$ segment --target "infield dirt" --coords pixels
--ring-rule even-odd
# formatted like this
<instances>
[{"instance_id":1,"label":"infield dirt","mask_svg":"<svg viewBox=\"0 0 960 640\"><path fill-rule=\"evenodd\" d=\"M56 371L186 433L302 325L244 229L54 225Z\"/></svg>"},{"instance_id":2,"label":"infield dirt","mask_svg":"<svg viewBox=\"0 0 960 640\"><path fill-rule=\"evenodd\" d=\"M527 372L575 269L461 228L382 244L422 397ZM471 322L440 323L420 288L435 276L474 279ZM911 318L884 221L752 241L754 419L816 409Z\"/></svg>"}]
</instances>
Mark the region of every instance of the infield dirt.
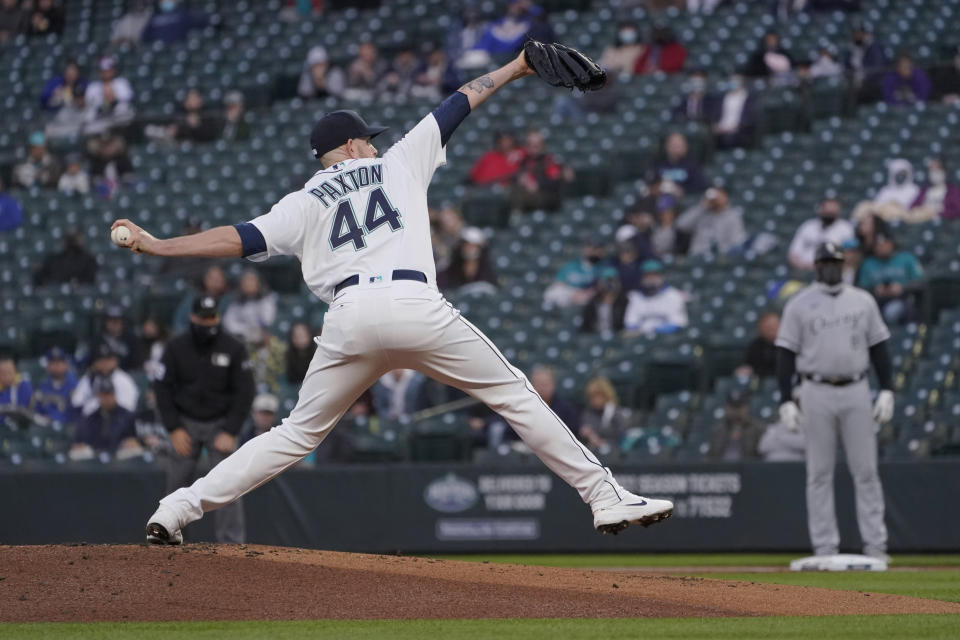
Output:
<instances>
[{"instance_id":1,"label":"infield dirt","mask_svg":"<svg viewBox=\"0 0 960 640\"><path fill-rule=\"evenodd\" d=\"M59 621L315 619L693 617L934 613L960 613L960 604L883 594L754 583L618 572L450 561L244 545L199 545L172 547L92 545L0 546L0 622Z\"/></svg>"}]
</instances>

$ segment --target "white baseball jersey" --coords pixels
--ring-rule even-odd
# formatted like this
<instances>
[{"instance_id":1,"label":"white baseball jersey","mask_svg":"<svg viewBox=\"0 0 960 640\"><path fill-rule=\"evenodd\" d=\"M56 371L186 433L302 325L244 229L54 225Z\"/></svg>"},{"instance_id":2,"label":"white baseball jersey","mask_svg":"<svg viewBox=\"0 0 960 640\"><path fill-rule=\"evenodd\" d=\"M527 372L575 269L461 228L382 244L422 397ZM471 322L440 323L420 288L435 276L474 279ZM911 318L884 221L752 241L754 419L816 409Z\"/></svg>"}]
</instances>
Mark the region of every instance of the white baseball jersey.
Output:
<instances>
[{"instance_id":1,"label":"white baseball jersey","mask_svg":"<svg viewBox=\"0 0 960 640\"><path fill-rule=\"evenodd\" d=\"M838 219L825 229L819 218L813 218L804 222L797 230L791 242L789 249L789 255L794 259L806 264L812 265L817 247L824 242L832 242L838 246L855 237L855 231L853 226L848 220Z\"/></svg>"},{"instance_id":2,"label":"white baseball jersey","mask_svg":"<svg viewBox=\"0 0 960 640\"><path fill-rule=\"evenodd\" d=\"M831 294L820 283L814 283L794 295L785 306L775 345L797 353L797 369L800 373L834 377L854 377L867 370L869 363L869 348L889 338L890 333L882 318L876 302L868 292L845 284L837 295Z\"/></svg>"},{"instance_id":3,"label":"white baseball jersey","mask_svg":"<svg viewBox=\"0 0 960 640\"><path fill-rule=\"evenodd\" d=\"M430 286L435 287L436 279L427 206L427 188L436 169L446 161L440 130L433 114L428 114L405 136L388 150L383 158L346 160L318 172L299 191L286 195L267 213L251 221L263 235L268 251L247 257L254 262L280 255L295 255L301 262L303 277L311 292L328 304L332 301L336 284L356 274L365 283L390 282L393 268L423 271Z\"/></svg>"}]
</instances>

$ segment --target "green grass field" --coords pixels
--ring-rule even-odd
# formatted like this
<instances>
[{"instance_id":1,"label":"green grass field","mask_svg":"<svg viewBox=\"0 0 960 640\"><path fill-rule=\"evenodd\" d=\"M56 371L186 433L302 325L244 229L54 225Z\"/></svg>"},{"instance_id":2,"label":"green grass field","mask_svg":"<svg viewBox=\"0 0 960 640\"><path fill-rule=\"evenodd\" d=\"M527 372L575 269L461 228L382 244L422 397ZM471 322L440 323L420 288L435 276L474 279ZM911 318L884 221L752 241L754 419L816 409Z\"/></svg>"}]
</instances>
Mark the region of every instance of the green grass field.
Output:
<instances>
[{"instance_id":1,"label":"green grass field","mask_svg":"<svg viewBox=\"0 0 960 640\"><path fill-rule=\"evenodd\" d=\"M418 639L431 636L448 640L466 640L486 638L536 640L619 638L735 639L742 640L774 638L799 639L826 638L879 640L888 638L935 639L960 638L960 615L908 615L904 616L850 616L683 619L407 620L369 621L280 621L177 623L104 623L90 624L54 623L0 624L0 639L34 640L45 639L115 640L128 638L174 640L228 638L232 640L259 639L299 640L309 638L365 639L369 638ZM449 559L569 567L603 567L612 568L715 567L730 568L730 573L689 573L705 577L889 593L960 602L960 555L896 556L896 567L952 567L948 570L898 571L883 573L737 573L737 567L784 566L797 555L771 554L691 554L529 555L507 554L497 555L442 556Z\"/></svg>"}]
</instances>

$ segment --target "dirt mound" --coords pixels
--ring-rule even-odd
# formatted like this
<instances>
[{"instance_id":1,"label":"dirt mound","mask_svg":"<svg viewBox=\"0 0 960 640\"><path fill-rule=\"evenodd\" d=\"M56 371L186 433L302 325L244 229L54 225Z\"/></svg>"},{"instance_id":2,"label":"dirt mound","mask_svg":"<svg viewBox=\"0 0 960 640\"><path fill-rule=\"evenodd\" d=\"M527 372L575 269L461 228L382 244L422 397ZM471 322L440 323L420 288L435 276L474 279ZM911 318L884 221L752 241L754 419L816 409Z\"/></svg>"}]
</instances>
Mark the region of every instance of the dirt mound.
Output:
<instances>
[{"instance_id":1,"label":"dirt mound","mask_svg":"<svg viewBox=\"0 0 960 640\"><path fill-rule=\"evenodd\" d=\"M215 620L258 619L321 619L561 617L692 617L906 613L960 613L960 604L894 596L763 584L597 571L446 561L255 546L187 545L182 548L96 545L0 547L0 621Z\"/></svg>"}]
</instances>

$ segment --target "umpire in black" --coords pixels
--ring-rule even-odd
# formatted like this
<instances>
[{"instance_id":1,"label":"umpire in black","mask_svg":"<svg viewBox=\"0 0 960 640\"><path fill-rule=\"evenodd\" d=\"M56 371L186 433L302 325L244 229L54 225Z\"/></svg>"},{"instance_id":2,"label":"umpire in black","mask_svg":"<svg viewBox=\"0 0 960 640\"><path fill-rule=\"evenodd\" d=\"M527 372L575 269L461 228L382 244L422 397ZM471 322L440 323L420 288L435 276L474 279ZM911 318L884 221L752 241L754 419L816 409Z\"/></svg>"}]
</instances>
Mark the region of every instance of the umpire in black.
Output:
<instances>
[{"instance_id":1,"label":"umpire in black","mask_svg":"<svg viewBox=\"0 0 960 640\"><path fill-rule=\"evenodd\" d=\"M247 353L242 343L222 331L217 300L211 296L202 296L195 299L191 310L189 330L173 338L166 346L162 360L162 368L154 385L158 409L164 425L170 434L173 447L168 474L167 494L195 481L200 452L206 447L212 465L216 465L235 450L237 435L249 414L255 391L255 385ZM238 501L215 513L216 538L220 542L243 543L245 536L245 525L242 503Z\"/></svg>"}]
</instances>

